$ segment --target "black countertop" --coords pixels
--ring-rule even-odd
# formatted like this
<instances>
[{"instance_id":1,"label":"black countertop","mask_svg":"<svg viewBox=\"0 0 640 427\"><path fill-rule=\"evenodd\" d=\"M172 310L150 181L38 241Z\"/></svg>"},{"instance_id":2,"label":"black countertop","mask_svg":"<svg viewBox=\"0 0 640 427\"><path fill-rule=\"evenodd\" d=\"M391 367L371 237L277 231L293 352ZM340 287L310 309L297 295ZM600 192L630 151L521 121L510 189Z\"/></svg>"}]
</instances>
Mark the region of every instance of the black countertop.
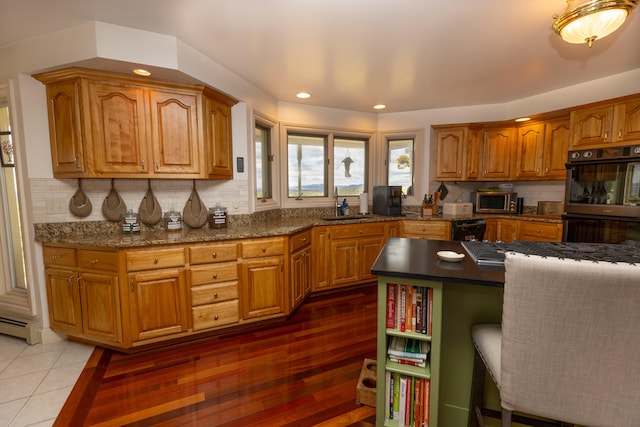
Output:
<instances>
[{"instance_id":1,"label":"black countertop","mask_svg":"<svg viewBox=\"0 0 640 427\"><path fill-rule=\"evenodd\" d=\"M504 283L504 266L479 266L467 253L459 241L442 241L402 238L390 238L379 255L372 267L371 272L376 275L424 280L432 280L502 287ZM449 262L440 260L436 252L445 250L466 254L465 258L460 262Z\"/></svg>"}]
</instances>

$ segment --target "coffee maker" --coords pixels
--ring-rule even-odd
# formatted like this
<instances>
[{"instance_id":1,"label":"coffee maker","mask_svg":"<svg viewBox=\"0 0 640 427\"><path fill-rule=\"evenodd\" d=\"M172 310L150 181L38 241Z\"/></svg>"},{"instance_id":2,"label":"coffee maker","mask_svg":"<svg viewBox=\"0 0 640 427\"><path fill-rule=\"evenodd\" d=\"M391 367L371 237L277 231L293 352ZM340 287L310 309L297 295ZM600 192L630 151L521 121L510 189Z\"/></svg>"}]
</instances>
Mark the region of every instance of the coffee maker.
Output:
<instances>
[{"instance_id":1,"label":"coffee maker","mask_svg":"<svg viewBox=\"0 0 640 427\"><path fill-rule=\"evenodd\" d=\"M402 213L402 186L373 186L373 214L389 216L400 216Z\"/></svg>"}]
</instances>

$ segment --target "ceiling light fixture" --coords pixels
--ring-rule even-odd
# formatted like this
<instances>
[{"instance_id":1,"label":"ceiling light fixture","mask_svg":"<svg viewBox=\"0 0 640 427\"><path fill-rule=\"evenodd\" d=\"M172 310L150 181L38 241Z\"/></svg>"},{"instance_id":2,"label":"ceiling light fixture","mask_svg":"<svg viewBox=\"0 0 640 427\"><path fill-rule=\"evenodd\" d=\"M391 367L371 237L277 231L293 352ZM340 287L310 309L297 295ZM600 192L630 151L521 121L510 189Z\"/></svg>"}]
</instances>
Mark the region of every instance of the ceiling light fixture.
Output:
<instances>
[{"instance_id":1,"label":"ceiling light fixture","mask_svg":"<svg viewBox=\"0 0 640 427\"><path fill-rule=\"evenodd\" d=\"M134 70L133 68L133 73L140 76L150 76L151 74L151 72L145 69L139 68L135 68Z\"/></svg>"},{"instance_id":2,"label":"ceiling light fixture","mask_svg":"<svg viewBox=\"0 0 640 427\"><path fill-rule=\"evenodd\" d=\"M376 104L378 105L374 105L373 108L378 110L385 109L386 107L386 105L382 104Z\"/></svg>"},{"instance_id":3,"label":"ceiling light fixture","mask_svg":"<svg viewBox=\"0 0 640 427\"><path fill-rule=\"evenodd\" d=\"M554 16L553 28L566 42L575 44L586 43L590 48L595 40L604 38L618 29L637 4L639 0L599 0L579 1L580 5L572 9L573 0L567 0L567 8L564 14Z\"/></svg>"},{"instance_id":4,"label":"ceiling light fixture","mask_svg":"<svg viewBox=\"0 0 640 427\"><path fill-rule=\"evenodd\" d=\"M515 122L525 122L531 120L531 118L529 117L519 117L521 118L517 118L516 117Z\"/></svg>"},{"instance_id":5,"label":"ceiling light fixture","mask_svg":"<svg viewBox=\"0 0 640 427\"><path fill-rule=\"evenodd\" d=\"M305 99L310 98L311 95L309 93L303 92L301 92L296 95L296 96L301 99Z\"/></svg>"}]
</instances>

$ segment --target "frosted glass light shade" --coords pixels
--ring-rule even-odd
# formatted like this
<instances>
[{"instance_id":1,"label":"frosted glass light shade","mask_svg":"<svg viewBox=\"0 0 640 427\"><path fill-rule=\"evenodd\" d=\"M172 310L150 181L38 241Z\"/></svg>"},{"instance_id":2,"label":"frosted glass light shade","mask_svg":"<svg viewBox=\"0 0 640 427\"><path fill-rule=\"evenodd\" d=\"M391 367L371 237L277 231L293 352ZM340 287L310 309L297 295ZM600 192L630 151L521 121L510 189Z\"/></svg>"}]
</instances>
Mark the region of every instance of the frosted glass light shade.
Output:
<instances>
[{"instance_id":1,"label":"frosted glass light shade","mask_svg":"<svg viewBox=\"0 0 640 427\"><path fill-rule=\"evenodd\" d=\"M587 43L590 48L593 41L606 37L618 29L624 22L629 13L636 5L638 0L591 0L573 9L558 17L553 25L554 30L567 42L576 44Z\"/></svg>"}]
</instances>

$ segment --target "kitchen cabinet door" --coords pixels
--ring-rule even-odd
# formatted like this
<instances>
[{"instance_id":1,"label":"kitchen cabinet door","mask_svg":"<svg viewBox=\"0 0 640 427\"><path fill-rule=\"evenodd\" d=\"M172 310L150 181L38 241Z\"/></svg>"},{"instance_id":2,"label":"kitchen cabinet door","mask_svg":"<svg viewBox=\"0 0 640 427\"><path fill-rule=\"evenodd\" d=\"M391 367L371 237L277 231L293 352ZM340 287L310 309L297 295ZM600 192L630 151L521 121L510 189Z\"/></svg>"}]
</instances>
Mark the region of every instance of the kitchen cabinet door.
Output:
<instances>
[{"instance_id":1,"label":"kitchen cabinet door","mask_svg":"<svg viewBox=\"0 0 640 427\"><path fill-rule=\"evenodd\" d=\"M310 277L311 267L311 250L310 246L307 246L295 252L291 255L290 266L291 271L290 278L291 301L290 302L292 310L302 303L311 290L311 281Z\"/></svg>"},{"instance_id":2,"label":"kitchen cabinet door","mask_svg":"<svg viewBox=\"0 0 640 427\"><path fill-rule=\"evenodd\" d=\"M482 150L482 173L481 178L494 180L499 179L511 179L512 170L511 166L514 156L513 156L515 145L515 132L514 128L490 128L484 130L484 134Z\"/></svg>"},{"instance_id":3,"label":"kitchen cabinet door","mask_svg":"<svg viewBox=\"0 0 640 427\"><path fill-rule=\"evenodd\" d=\"M89 168L92 172L92 176L101 177L114 177L120 174L147 174L150 166L150 158L147 131L147 116L145 96L145 91L140 87L89 81L87 102L91 112L91 138L86 144Z\"/></svg>"},{"instance_id":4,"label":"kitchen cabinet door","mask_svg":"<svg viewBox=\"0 0 640 427\"><path fill-rule=\"evenodd\" d=\"M242 320L257 320L275 316L285 314L284 264L284 261L282 256L249 259L242 262L241 289L240 297L241 313Z\"/></svg>"},{"instance_id":5,"label":"kitchen cabinet door","mask_svg":"<svg viewBox=\"0 0 640 427\"><path fill-rule=\"evenodd\" d=\"M84 272L85 273L81 273L79 282L81 298L83 330L85 338L96 339L115 342L121 342L122 338L121 325L121 317L119 293L118 279L115 275Z\"/></svg>"},{"instance_id":6,"label":"kitchen cabinet door","mask_svg":"<svg viewBox=\"0 0 640 427\"><path fill-rule=\"evenodd\" d=\"M82 312L77 271L51 268L45 269L47 292L47 301L49 312L49 317L52 329L58 332L76 336L81 335L83 331Z\"/></svg>"},{"instance_id":7,"label":"kitchen cabinet door","mask_svg":"<svg viewBox=\"0 0 640 427\"><path fill-rule=\"evenodd\" d=\"M181 92L176 89L170 90L154 89L149 90L150 106L150 132L152 144L153 160L153 175L166 175L177 174L183 178L200 178L201 162L203 155L203 140L197 125L201 120L200 113L201 96L192 92Z\"/></svg>"},{"instance_id":8,"label":"kitchen cabinet door","mask_svg":"<svg viewBox=\"0 0 640 427\"><path fill-rule=\"evenodd\" d=\"M443 180L462 179L463 175L465 148L468 130L466 126L458 126L447 128L437 128L435 131L435 150L436 156L435 179Z\"/></svg>"},{"instance_id":9,"label":"kitchen cabinet door","mask_svg":"<svg viewBox=\"0 0 640 427\"><path fill-rule=\"evenodd\" d=\"M571 111L571 122L572 134L571 147L577 148L608 145L611 141L611 135L614 117L614 110L615 108L613 104L600 106Z\"/></svg>"},{"instance_id":10,"label":"kitchen cabinet door","mask_svg":"<svg viewBox=\"0 0 640 427\"><path fill-rule=\"evenodd\" d=\"M330 286L338 286L357 282L359 278L358 259L358 239L354 238L348 239L332 239L330 245L331 260L332 264Z\"/></svg>"},{"instance_id":11,"label":"kitchen cabinet door","mask_svg":"<svg viewBox=\"0 0 640 427\"><path fill-rule=\"evenodd\" d=\"M204 108L205 112L204 123L204 135L206 155L206 166L207 176L211 179L233 179L233 160L232 145L231 122L231 105L236 102L228 99L223 102L219 100L220 96L213 97L210 92L205 92L204 101Z\"/></svg>"},{"instance_id":12,"label":"kitchen cabinet door","mask_svg":"<svg viewBox=\"0 0 640 427\"><path fill-rule=\"evenodd\" d=\"M312 291L322 290L328 288L330 284L330 275L332 263L329 262L330 252L330 227L314 227L312 231L312 247L313 247L311 264L312 268L312 280L311 278Z\"/></svg>"},{"instance_id":13,"label":"kitchen cabinet door","mask_svg":"<svg viewBox=\"0 0 640 427\"><path fill-rule=\"evenodd\" d=\"M562 118L551 120L546 123L545 129L544 148L542 176L545 179L565 179L566 175L566 169L565 164L567 159L571 133L570 132L570 122L568 118Z\"/></svg>"},{"instance_id":14,"label":"kitchen cabinet door","mask_svg":"<svg viewBox=\"0 0 640 427\"><path fill-rule=\"evenodd\" d=\"M188 330L188 320L185 273L183 268L147 271L129 274L129 306L131 325L131 337L134 342L177 334Z\"/></svg>"},{"instance_id":15,"label":"kitchen cabinet door","mask_svg":"<svg viewBox=\"0 0 640 427\"><path fill-rule=\"evenodd\" d=\"M517 128L517 147L515 179L534 179L538 177L542 174L542 170L545 130L545 123L536 123Z\"/></svg>"},{"instance_id":16,"label":"kitchen cabinet door","mask_svg":"<svg viewBox=\"0 0 640 427\"><path fill-rule=\"evenodd\" d=\"M80 83L76 81L65 81L47 86L47 93L49 128L53 171L56 178L80 178L86 175L86 167L82 140L84 139L80 97Z\"/></svg>"},{"instance_id":17,"label":"kitchen cabinet door","mask_svg":"<svg viewBox=\"0 0 640 427\"><path fill-rule=\"evenodd\" d=\"M360 240L359 245L359 262L360 270L358 279L361 280L369 280L367 279L375 280L376 276L370 273L371 268L378 256L384 245L384 238L376 237L366 238Z\"/></svg>"}]
</instances>

